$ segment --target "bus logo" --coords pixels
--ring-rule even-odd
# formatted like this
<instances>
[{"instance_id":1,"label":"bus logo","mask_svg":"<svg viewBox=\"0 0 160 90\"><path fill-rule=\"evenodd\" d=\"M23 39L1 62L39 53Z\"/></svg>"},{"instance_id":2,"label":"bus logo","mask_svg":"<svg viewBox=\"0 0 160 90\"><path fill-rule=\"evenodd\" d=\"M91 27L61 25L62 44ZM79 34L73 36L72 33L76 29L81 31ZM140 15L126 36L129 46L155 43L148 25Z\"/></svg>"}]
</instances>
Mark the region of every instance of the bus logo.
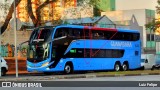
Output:
<instances>
[{"instance_id":1,"label":"bus logo","mask_svg":"<svg viewBox=\"0 0 160 90\"><path fill-rule=\"evenodd\" d=\"M111 41L111 46L124 47L132 47L132 46L131 42L123 42Z\"/></svg>"}]
</instances>

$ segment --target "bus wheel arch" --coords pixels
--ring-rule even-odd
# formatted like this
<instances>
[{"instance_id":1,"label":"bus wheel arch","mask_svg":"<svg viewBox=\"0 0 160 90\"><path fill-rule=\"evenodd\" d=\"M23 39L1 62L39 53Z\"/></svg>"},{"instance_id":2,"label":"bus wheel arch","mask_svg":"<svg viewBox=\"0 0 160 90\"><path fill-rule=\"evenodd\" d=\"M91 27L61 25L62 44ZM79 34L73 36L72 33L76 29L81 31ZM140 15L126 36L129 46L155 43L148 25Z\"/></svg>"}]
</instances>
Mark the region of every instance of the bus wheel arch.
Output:
<instances>
[{"instance_id":1,"label":"bus wheel arch","mask_svg":"<svg viewBox=\"0 0 160 90\"><path fill-rule=\"evenodd\" d=\"M74 69L73 64L72 62L67 62L65 65L64 70L65 75L66 74L70 74L73 73Z\"/></svg>"},{"instance_id":2,"label":"bus wheel arch","mask_svg":"<svg viewBox=\"0 0 160 90\"><path fill-rule=\"evenodd\" d=\"M120 61L116 61L114 67L114 71L120 71L121 69L121 65Z\"/></svg>"},{"instance_id":3,"label":"bus wheel arch","mask_svg":"<svg viewBox=\"0 0 160 90\"><path fill-rule=\"evenodd\" d=\"M125 71L127 71L129 69L129 65L128 61L124 61L122 66L122 70Z\"/></svg>"}]
</instances>

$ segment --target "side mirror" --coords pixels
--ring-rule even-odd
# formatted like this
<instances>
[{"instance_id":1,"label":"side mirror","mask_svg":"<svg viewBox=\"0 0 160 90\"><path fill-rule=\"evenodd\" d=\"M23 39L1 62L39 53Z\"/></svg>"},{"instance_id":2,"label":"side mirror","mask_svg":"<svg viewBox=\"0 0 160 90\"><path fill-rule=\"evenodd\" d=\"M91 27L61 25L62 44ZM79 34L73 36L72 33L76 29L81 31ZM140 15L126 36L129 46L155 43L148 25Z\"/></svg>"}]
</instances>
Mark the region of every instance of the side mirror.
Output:
<instances>
[{"instance_id":1,"label":"side mirror","mask_svg":"<svg viewBox=\"0 0 160 90\"><path fill-rule=\"evenodd\" d=\"M148 63L148 59L147 60L146 58L145 63Z\"/></svg>"}]
</instances>

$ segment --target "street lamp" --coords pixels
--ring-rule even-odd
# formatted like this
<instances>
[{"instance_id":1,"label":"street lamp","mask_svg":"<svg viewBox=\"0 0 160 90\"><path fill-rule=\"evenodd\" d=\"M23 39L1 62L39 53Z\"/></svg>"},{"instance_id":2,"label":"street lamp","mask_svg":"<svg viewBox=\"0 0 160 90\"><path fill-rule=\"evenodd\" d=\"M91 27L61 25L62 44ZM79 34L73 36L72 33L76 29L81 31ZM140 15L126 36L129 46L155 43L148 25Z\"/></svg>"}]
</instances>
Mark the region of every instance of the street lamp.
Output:
<instances>
[{"instance_id":1,"label":"street lamp","mask_svg":"<svg viewBox=\"0 0 160 90\"><path fill-rule=\"evenodd\" d=\"M17 36L16 32L17 28L16 15L16 0L14 0L14 36L15 50L15 61L16 73L16 77L18 77L18 66L17 53L17 40L16 42L17 38L16 34Z\"/></svg>"}]
</instances>

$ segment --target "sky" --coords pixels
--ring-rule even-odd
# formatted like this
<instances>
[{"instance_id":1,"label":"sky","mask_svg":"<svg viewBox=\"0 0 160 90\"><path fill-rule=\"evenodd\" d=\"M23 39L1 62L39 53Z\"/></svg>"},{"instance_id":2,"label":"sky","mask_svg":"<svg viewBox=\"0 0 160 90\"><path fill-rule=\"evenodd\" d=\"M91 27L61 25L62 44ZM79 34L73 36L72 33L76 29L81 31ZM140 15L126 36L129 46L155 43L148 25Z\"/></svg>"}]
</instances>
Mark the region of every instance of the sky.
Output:
<instances>
[{"instance_id":1,"label":"sky","mask_svg":"<svg viewBox=\"0 0 160 90\"><path fill-rule=\"evenodd\" d=\"M116 9L118 10L122 10L135 9L150 9L155 10L156 8L155 7L157 4L157 0L116 0Z\"/></svg>"}]
</instances>

